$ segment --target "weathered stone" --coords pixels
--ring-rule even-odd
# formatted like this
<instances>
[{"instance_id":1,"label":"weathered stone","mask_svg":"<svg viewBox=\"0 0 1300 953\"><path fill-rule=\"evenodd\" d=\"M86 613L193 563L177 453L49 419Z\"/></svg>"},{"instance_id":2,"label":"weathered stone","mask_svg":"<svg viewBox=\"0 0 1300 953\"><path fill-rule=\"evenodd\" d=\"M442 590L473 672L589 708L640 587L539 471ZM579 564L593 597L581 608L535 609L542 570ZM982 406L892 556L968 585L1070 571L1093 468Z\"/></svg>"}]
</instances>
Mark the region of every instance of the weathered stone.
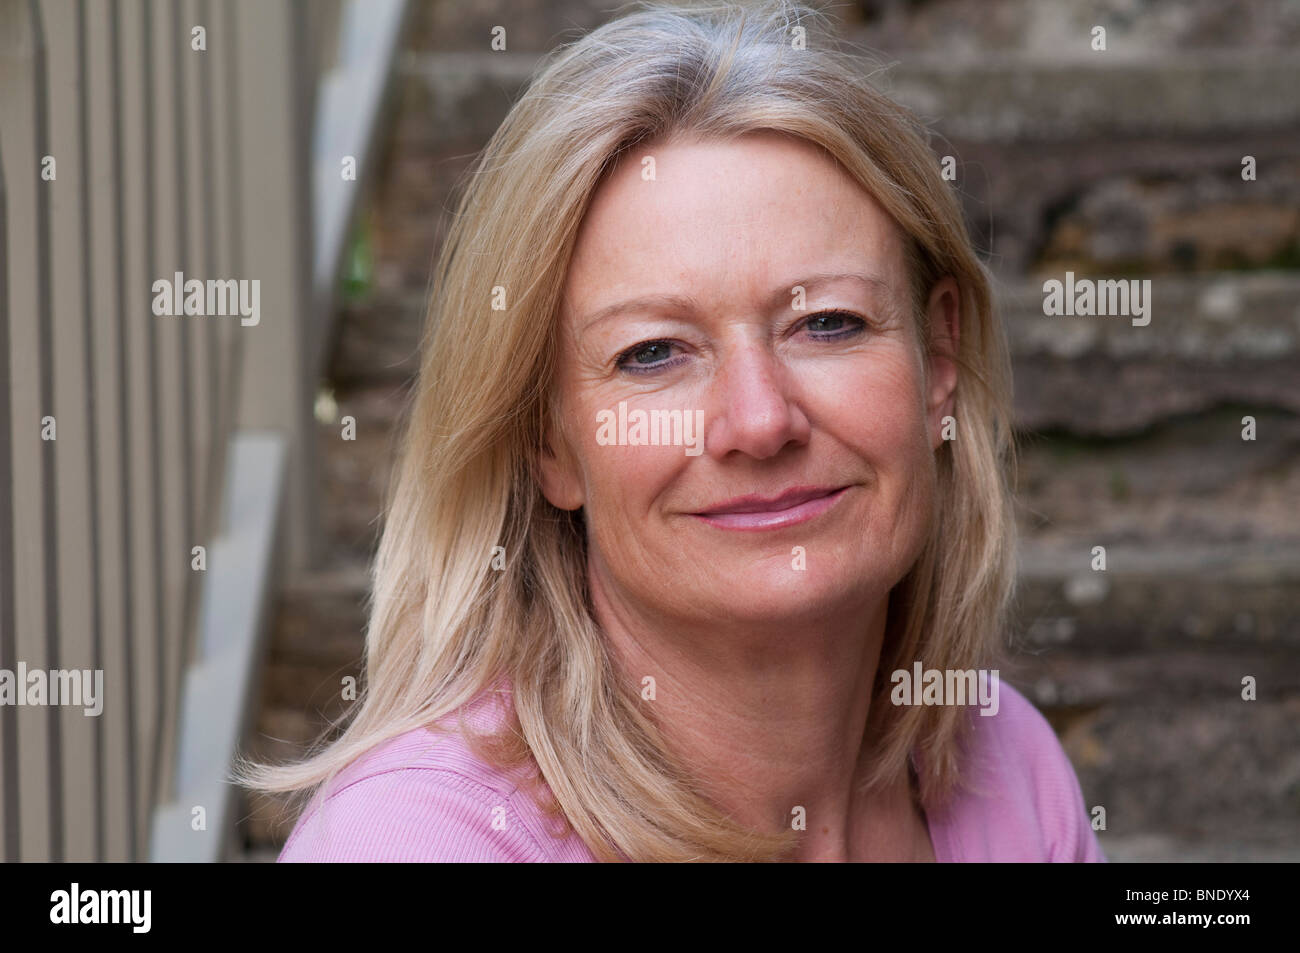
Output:
<instances>
[{"instance_id":1,"label":"weathered stone","mask_svg":"<svg viewBox=\"0 0 1300 953\"><path fill-rule=\"evenodd\" d=\"M1086 805L1106 807L1108 832L1124 836L1157 832L1225 841L1252 840L1282 820L1300 817L1300 754L1295 727L1300 711L1300 696L1248 702L1235 695L1220 701L1180 702L1159 700L1101 708L1070 726L1062 735L1061 741L1078 774Z\"/></svg>"},{"instance_id":2,"label":"weathered stone","mask_svg":"<svg viewBox=\"0 0 1300 953\"><path fill-rule=\"evenodd\" d=\"M423 293L411 293L396 299L374 295L364 301L344 306L338 318L338 332L330 367L330 378L339 390L353 390L378 383L405 383L413 378L419 367L419 347L427 303Z\"/></svg>"},{"instance_id":3,"label":"weathered stone","mask_svg":"<svg viewBox=\"0 0 1300 953\"><path fill-rule=\"evenodd\" d=\"M1241 440L1241 409L1228 409L1167 421L1139 435L1122 439L1082 439L1062 433L1022 435L1018 452L1017 511L1021 533L1027 542L1056 546L1071 544L1087 551L1096 544L1188 542L1201 546L1269 540L1300 540L1300 515L1295 504L1300 497L1300 418L1286 413L1257 411L1257 440Z\"/></svg>"},{"instance_id":4,"label":"weathered stone","mask_svg":"<svg viewBox=\"0 0 1300 953\"><path fill-rule=\"evenodd\" d=\"M318 425L318 444L322 469L321 495L326 530L331 542L328 559L335 565L348 565L362 552L367 560L377 546L381 527L377 519L391 478L400 439L398 420L406 399L407 385L384 384L336 394L338 420ZM355 440L343 440L343 416L355 419Z\"/></svg>"},{"instance_id":5,"label":"weathered stone","mask_svg":"<svg viewBox=\"0 0 1300 953\"><path fill-rule=\"evenodd\" d=\"M610 18L610 9L606 4L582 0L547 0L543 3L523 0L420 0L408 42L411 49L464 52L491 51L492 27L505 26L506 51L544 51L593 29Z\"/></svg>"},{"instance_id":6,"label":"weathered stone","mask_svg":"<svg viewBox=\"0 0 1300 953\"><path fill-rule=\"evenodd\" d=\"M929 0L922 4L899 0L859 0L865 15L863 25L846 31L850 40L873 48L900 52L920 50L947 55L983 55L1015 52L1045 55L1089 48L1092 26L1106 24L1109 51L1145 55L1230 50L1251 54L1261 51L1291 50L1300 45L1300 12L1293 5L1273 3L1226 5L1218 0L1144 0L1140 3L1118 0Z\"/></svg>"},{"instance_id":7,"label":"weathered stone","mask_svg":"<svg viewBox=\"0 0 1300 953\"><path fill-rule=\"evenodd\" d=\"M1107 590L1103 599L1087 604L1071 603L1064 590L1071 577L1090 572L1091 549L1098 541L1095 536L1078 540L1074 548L1034 546L1022 547L1014 631L1020 644L1031 648L1065 643L1095 652L1130 651L1137 649L1278 645L1294 652L1300 643L1300 544L1293 540L1271 544L1261 541L1209 546L1151 540L1107 546Z\"/></svg>"}]
</instances>

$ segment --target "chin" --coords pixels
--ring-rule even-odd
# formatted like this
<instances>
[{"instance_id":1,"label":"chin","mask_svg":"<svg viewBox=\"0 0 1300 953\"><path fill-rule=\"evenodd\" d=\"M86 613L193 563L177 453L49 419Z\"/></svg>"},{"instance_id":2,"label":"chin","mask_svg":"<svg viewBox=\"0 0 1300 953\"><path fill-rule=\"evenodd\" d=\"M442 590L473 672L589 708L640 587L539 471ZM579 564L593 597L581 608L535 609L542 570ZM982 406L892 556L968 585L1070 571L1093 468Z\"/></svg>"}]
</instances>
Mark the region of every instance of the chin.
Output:
<instances>
[{"instance_id":1,"label":"chin","mask_svg":"<svg viewBox=\"0 0 1300 953\"><path fill-rule=\"evenodd\" d=\"M778 620L786 620L793 624L868 605L872 592L885 593L890 587L884 584L873 586L870 581L875 571L866 569L859 573L849 574L844 571L844 562L837 559L817 570L810 557L804 556L807 564L803 570L792 568L797 556L785 554L763 560L746 571L717 577L713 595L721 609L720 614L737 621L748 621L758 624L769 624Z\"/></svg>"}]
</instances>

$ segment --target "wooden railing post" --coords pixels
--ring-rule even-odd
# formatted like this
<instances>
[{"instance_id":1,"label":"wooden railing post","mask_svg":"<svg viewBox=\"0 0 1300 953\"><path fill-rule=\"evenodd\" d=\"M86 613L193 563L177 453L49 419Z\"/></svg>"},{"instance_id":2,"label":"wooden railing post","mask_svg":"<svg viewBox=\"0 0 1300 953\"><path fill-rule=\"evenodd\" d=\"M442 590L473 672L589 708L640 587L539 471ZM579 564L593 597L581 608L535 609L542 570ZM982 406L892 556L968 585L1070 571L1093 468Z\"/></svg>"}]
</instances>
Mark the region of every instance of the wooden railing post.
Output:
<instances>
[{"instance_id":1,"label":"wooden railing post","mask_svg":"<svg viewBox=\"0 0 1300 953\"><path fill-rule=\"evenodd\" d=\"M36 4L23 0L8 0L0 5L0 154L6 187L6 284L8 340L9 481L0 490L10 494L12 521L8 565L11 606L4 611L13 624L0 643L0 667L16 670L20 663L35 669L49 666L51 643L57 648L57 619L50 619L51 549L57 542L50 530L46 500L51 488L53 446L42 440L42 418L53 414L47 348L43 346L42 329L49 326L48 282L43 279L48 262L44 247L48 232L48 192L39 188L41 164L48 147L45 124L44 43ZM0 717L4 747L6 828L19 815L16 852L12 834L6 838L6 860L54 859L62 852L58 839L62 836L59 720L56 709L27 707L7 710Z\"/></svg>"},{"instance_id":2,"label":"wooden railing post","mask_svg":"<svg viewBox=\"0 0 1300 953\"><path fill-rule=\"evenodd\" d=\"M315 385L309 359L315 352L317 323L311 309L312 220L310 159L315 78L306 67L312 61L303 0L235 0L240 83L239 98L242 191L238 197L245 230L242 244L246 277L260 280L260 323L238 329L243 341L238 423L240 429L268 429L280 432L289 443L285 552L289 569L308 567L316 560L319 536L315 519L318 492L313 408Z\"/></svg>"}]
</instances>

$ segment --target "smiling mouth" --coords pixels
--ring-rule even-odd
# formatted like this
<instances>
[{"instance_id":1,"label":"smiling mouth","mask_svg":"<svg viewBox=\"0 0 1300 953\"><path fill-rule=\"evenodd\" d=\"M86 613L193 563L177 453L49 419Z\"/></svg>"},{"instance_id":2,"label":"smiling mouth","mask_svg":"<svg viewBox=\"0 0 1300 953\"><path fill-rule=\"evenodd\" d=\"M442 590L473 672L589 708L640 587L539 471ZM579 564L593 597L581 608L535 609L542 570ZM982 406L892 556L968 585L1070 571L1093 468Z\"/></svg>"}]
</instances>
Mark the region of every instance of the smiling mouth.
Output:
<instances>
[{"instance_id":1,"label":"smiling mouth","mask_svg":"<svg viewBox=\"0 0 1300 953\"><path fill-rule=\"evenodd\" d=\"M849 486L832 487L796 487L772 498L752 496L739 498L690 515L717 528L736 530L764 530L784 528L806 522L831 509L848 490Z\"/></svg>"}]
</instances>

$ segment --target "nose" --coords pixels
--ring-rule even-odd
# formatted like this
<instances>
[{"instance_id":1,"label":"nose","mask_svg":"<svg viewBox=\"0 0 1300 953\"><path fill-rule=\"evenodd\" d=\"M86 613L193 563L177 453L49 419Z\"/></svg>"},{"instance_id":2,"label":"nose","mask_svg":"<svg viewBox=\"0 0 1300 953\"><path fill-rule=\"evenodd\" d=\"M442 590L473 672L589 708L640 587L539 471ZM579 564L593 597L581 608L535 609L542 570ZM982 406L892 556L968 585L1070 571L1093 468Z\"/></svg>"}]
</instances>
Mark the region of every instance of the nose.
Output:
<instances>
[{"instance_id":1,"label":"nose","mask_svg":"<svg viewBox=\"0 0 1300 953\"><path fill-rule=\"evenodd\" d=\"M710 410L706 433L705 448L708 453L719 460L736 451L759 460L773 456L790 444L801 445L807 442L810 432L810 423L799 405L789 371L763 343L751 341L732 349L724 358L711 383Z\"/></svg>"}]
</instances>

